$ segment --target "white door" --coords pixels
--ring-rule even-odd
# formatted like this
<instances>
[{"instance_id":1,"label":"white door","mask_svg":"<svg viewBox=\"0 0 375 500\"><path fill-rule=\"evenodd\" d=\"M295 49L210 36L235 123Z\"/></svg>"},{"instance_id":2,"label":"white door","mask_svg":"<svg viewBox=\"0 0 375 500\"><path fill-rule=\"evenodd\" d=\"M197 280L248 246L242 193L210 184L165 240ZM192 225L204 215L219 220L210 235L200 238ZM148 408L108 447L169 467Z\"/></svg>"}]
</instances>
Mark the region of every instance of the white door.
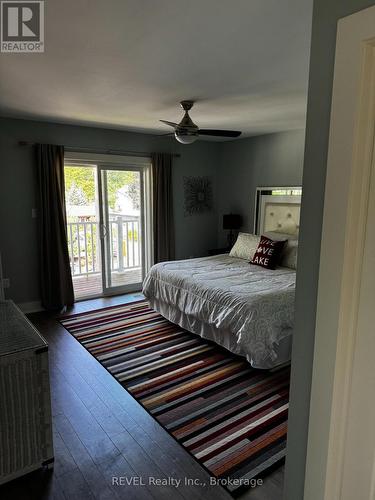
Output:
<instances>
[{"instance_id":1,"label":"white door","mask_svg":"<svg viewBox=\"0 0 375 500\"><path fill-rule=\"evenodd\" d=\"M98 170L100 178L100 203L102 254L103 295L133 291L141 289L145 270L145 208L144 185L144 169L140 167L111 166L101 165Z\"/></svg>"},{"instance_id":2,"label":"white door","mask_svg":"<svg viewBox=\"0 0 375 500\"><path fill-rule=\"evenodd\" d=\"M357 318L355 318L352 370L348 399L347 418L347 426L343 454L342 485L340 499L345 500L359 499L370 500L375 500L375 476L374 472L375 462L375 164L373 160L366 228L364 249L362 259L362 271L360 277L360 283Z\"/></svg>"},{"instance_id":3,"label":"white door","mask_svg":"<svg viewBox=\"0 0 375 500\"><path fill-rule=\"evenodd\" d=\"M322 241L312 388L304 500L374 500L375 496L375 169L374 156L375 114L375 6L340 20L338 27L331 122Z\"/></svg>"}]
</instances>

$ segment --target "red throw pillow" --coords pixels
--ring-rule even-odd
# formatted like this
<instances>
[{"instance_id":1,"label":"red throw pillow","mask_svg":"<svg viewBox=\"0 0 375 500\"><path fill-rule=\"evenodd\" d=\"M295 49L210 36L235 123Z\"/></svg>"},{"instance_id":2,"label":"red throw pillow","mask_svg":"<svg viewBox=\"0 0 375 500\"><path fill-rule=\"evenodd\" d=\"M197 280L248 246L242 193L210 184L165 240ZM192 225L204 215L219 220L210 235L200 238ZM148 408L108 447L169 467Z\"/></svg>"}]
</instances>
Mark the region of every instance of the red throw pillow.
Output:
<instances>
[{"instance_id":1,"label":"red throw pillow","mask_svg":"<svg viewBox=\"0 0 375 500\"><path fill-rule=\"evenodd\" d=\"M280 261L282 252L285 244L287 240L280 241L276 241L262 235L256 251L253 258L250 262L252 264L261 266L268 269L275 269Z\"/></svg>"}]
</instances>

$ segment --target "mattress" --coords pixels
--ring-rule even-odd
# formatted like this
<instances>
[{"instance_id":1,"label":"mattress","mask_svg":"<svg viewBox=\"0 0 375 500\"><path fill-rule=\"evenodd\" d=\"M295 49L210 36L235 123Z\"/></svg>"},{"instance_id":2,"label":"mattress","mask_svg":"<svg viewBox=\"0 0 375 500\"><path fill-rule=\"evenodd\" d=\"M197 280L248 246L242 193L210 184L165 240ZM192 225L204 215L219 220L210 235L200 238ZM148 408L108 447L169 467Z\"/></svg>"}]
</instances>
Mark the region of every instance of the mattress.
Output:
<instances>
[{"instance_id":1,"label":"mattress","mask_svg":"<svg viewBox=\"0 0 375 500\"><path fill-rule=\"evenodd\" d=\"M215 341L235 353L245 356L255 368L270 368L288 360L293 331L294 315L295 271L287 268L271 270L249 264L246 260L235 258L226 254L209 257L159 263L153 266L144 280L143 293L152 306L169 319L192 331Z\"/></svg>"}]
</instances>

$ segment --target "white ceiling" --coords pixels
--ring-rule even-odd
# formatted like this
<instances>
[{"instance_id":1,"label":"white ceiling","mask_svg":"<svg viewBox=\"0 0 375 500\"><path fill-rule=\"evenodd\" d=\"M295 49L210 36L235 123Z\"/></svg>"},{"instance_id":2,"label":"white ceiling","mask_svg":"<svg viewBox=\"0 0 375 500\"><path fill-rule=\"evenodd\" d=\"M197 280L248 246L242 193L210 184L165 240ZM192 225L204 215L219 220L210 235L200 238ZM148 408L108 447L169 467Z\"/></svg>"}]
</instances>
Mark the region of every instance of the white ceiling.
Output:
<instances>
[{"instance_id":1,"label":"white ceiling","mask_svg":"<svg viewBox=\"0 0 375 500\"><path fill-rule=\"evenodd\" d=\"M202 128L229 128L241 130L245 136L304 127L305 119L312 6L311 0L46 0L45 54L0 54L0 115L117 128L161 134L170 130L159 119L179 121L182 112L178 104L181 99L193 99L197 101L191 113L193 120Z\"/></svg>"}]
</instances>

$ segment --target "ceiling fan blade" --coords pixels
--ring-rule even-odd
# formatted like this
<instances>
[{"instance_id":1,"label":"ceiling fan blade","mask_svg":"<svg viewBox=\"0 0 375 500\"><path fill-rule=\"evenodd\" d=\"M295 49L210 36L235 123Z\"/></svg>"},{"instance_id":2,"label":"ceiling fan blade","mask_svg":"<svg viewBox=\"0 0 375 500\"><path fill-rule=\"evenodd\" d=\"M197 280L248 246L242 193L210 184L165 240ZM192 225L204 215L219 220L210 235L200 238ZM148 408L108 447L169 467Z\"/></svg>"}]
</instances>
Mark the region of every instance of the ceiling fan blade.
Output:
<instances>
[{"instance_id":1,"label":"ceiling fan blade","mask_svg":"<svg viewBox=\"0 0 375 500\"><path fill-rule=\"evenodd\" d=\"M165 124L174 128L178 127L178 123L177 125L176 123L164 120L158 120L161 122Z\"/></svg>"},{"instance_id":2,"label":"ceiling fan blade","mask_svg":"<svg viewBox=\"0 0 375 500\"><path fill-rule=\"evenodd\" d=\"M199 129L198 132L199 135L207 135L221 137L238 137L240 136L242 132L238 131L223 130L207 129Z\"/></svg>"}]
</instances>

